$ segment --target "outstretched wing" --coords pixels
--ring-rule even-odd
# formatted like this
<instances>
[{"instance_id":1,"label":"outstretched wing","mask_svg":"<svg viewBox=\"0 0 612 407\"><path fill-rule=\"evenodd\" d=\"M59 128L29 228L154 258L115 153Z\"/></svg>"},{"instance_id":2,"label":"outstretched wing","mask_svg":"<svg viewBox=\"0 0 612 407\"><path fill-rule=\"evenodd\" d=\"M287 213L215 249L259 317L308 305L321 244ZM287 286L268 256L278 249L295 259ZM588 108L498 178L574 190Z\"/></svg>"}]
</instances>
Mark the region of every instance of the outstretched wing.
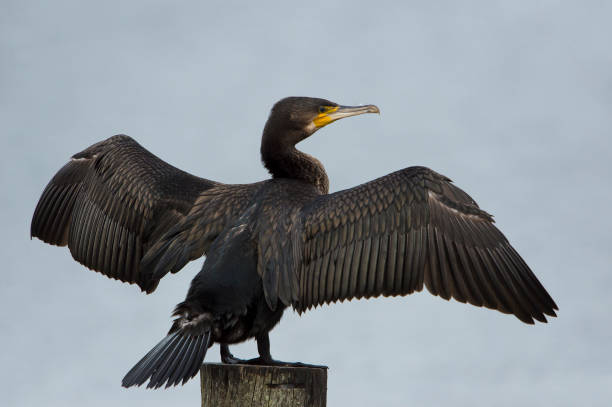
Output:
<instances>
[{"instance_id":1,"label":"outstretched wing","mask_svg":"<svg viewBox=\"0 0 612 407\"><path fill-rule=\"evenodd\" d=\"M299 312L324 303L354 298L403 295L422 290L423 284L434 295L514 314L525 323L533 323L533 319L546 322L544 314L554 316L557 306L523 260L493 223L492 217L481 209L465 192L453 185L448 178L422 167L410 167L354 188L319 197L303 209L303 248L300 272L299 300L294 306Z\"/></svg>"},{"instance_id":2,"label":"outstretched wing","mask_svg":"<svg viewBox=\"0 0 612 407\"><path fill-rule=\"evenodd\" d=\"M73 257L82 264L109 277L126 282L138 284L143 291L152 292L160 279L141 267L141 260L150 247L163 237L168 230L185 219L198 201L204 206L203 194L213 194L216 198L215 217L200 219L208 225L206 239L212 241L227 221L241 211L242 206L247 204L240 199L248 199L250 187L221 184L191 175L168 164L149 152L128 136L117 135L96 144L75 155L53 178L44 190L35 210L31 226L31 235L53 245L68 246ZM232 199L237 190L242 192L237 199Z\"/></svg>"}]
</instances>

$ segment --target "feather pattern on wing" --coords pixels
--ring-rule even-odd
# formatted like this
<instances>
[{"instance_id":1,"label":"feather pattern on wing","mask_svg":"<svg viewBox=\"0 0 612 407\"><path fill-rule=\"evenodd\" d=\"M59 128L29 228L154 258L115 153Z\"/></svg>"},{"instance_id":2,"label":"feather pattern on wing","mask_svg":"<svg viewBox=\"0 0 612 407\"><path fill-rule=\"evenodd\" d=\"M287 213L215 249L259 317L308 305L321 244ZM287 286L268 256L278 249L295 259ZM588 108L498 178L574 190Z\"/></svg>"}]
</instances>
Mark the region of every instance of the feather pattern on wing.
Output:
<instances>
[{"instance_id":1,"label":"feather pattern on wing","mask_svg":"<svg viewBox=\"0 0 612 407\"><path fill-rule=\"evenodd\" d=\"M206 242L212 241L223 228L227 221L238 215L256 188L256 184L242 185L226 185L194 176L178 169L159 159L128 136L118 135L93 145L76 155L54 176L45 189L36 207L31 226L31 235L51 244L69 247L72 256L82 264L109 277L138 285L147 292L153 292L164 273L152 276L150 270L141 268L141 260L148 250L170 230L194 212L198 212L198 221L206 230L201 234Z\"/></svg>"},{"instance_id":2,"label":"feather pattern on wing","mask_svg":"<svg viewBox=\"0 0 612 407\"><path fill-rule=\"evenodd\" d=\"M533 319L545 322L544 314L554 316L557 306L523 260L493 223L492 216L482 210L464 191L453 185L449 179L424 167L410 167L354 188L319 197L303 208L303 249L300 256L299 299L293 305L300 312L317 305L354 298L403 295L419 291L425 286L434 295L514 314L524 322L533 323Z\"/></svg>"}]
</instances>

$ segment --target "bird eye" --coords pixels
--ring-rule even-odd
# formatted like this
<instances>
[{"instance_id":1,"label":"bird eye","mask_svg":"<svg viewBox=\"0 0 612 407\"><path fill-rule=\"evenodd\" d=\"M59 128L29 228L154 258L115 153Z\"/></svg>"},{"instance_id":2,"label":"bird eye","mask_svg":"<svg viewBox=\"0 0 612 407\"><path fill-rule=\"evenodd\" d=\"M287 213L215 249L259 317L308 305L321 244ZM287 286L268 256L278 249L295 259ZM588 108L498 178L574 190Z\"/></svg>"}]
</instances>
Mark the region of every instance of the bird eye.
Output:
<instances>
[{"instance_id":1,"label":"bird eye","mask_svg":"<svg viewBox=\"0 0 612 407\"><path fill-rule=\"evenodd\" d=\"M324 106L320 106L322 107L319 107L319 112L321 113L325 113L326 109L327 110Z\"/></svg>"}]
</instances>

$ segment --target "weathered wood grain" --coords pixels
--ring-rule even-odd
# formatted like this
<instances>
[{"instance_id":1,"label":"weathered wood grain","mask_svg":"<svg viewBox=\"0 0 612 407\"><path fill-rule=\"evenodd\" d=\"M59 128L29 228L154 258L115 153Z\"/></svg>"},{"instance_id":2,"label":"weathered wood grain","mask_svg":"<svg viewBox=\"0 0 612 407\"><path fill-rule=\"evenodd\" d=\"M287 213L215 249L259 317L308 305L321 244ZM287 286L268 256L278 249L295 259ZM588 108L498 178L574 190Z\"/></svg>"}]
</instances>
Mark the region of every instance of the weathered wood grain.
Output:
<instances>
[{"instance_id":1,"label":"weathered wood grain","mask_svg":"<svg viewBox=\"0 0 612 407\"><path fill-rule=\"evenodd\" d=\"M327 377L327 368L287 367L257 366L245 365L233 365L213 363L206 363L200 369L202 396L202 407L286 407L326 407Z\"/></svg>"}]
</instances>

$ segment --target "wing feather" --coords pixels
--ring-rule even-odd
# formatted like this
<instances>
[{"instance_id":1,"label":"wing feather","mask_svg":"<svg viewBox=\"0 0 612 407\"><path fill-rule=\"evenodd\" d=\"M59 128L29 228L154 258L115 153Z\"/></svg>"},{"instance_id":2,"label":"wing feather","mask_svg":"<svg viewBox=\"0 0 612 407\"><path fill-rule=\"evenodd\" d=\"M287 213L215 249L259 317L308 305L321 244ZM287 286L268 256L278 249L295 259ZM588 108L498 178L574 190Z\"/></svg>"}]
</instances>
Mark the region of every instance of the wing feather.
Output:
<instances>
[{"instance_id":1,"label":"wing feather","mask_svg":"<svg viewBox=\"0 0 612 407\"><path fill-rule=\"evenodd\" d=\"M165 244L178 234L176 225L182 225L181 232L197 223L200 233L190 233L190 238L196 239L202 238L202 242L188 242L191 246L200 244L197 253L189 252L189 260L201 256L228 222L240 214L257 188L257 184L241 185L225 185L194 176L175 168L153 155L128 136L118 135L93 145L72 157L51 180L43 192L34 213L31 226L31 235L53 245L68 246L73 257L82 264L111 278L137 284L144 290L151 293L165 272L151 273L152 264L143 265L141 261L148 251L162 240ZM158 259L164 255L158 251L150 255ZM171 236L166 235L171 229L176 233ZM183 222L189 218L191 223Z\"/></svg>"},{"instance_id":2,"label":"wing feather","mask_svg":"<svg viewBox=\"0 0 612 407\"><path fill-rule=\"evenodd\" d=\"M433 294L444 298L486 307L513 314L526 323L536 321L547 322L544 315L555 316L556 304L523 260L494 225L491 215L481 210L473 199L444 176L422 167L411 167L348 190L318 197L302 209L303 250L298 261L300 273L299 299L293 305L300 312L318 305L345 299L389 295L406 295L425 287Z\"/></svg>"}]
</instances>

